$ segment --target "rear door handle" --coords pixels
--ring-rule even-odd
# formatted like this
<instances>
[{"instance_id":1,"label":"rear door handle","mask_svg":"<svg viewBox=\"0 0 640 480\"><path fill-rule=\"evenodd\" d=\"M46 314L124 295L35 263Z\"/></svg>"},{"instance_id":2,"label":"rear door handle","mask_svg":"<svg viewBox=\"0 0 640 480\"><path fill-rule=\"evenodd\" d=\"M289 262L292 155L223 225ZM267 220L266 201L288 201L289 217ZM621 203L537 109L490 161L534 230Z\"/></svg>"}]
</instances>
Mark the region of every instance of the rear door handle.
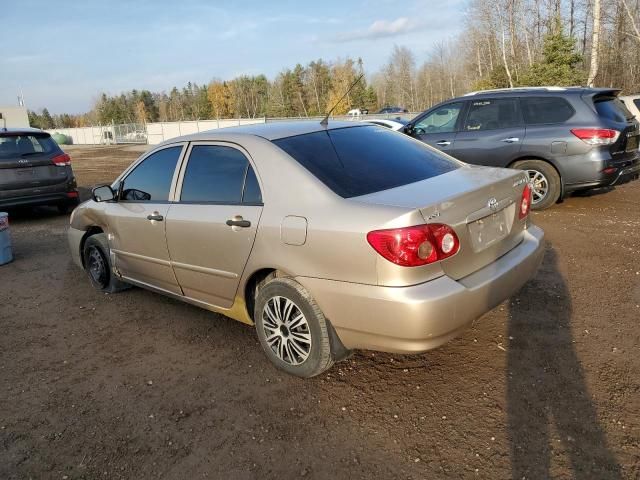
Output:
<instances>
[{"instance_id":1,"label":"rear door handle","mask_svg":"<svg viewBox=\"0 0 640 480\"><path fill-rule=\"evenodd\" d=\"M502 140L502 142L511 143L519 142L519 138L517 137L510 137Z\"/></svg>"},{"instance_id":2,"label":"rear door handle","mask_svg":"<svg viewBox=\"0 0 640 480\"><path fill-rule=\"evenodd\" d=\"M436 145L441 146L448 146L452 143L449 141L444 140L436 143Z\"/></svg>"},{"instance_id":3,"label":"rear door handle","mask_svg":"<svg viewBox=\"0 0 640 480\"><path fill-rule=\"evenodd\" d=\"M242 219L242 217L237 217L233 219L228 219L226 222L227 225L232 227L236 226L238 227L247 228L251 226L251 222L247 220Z\"/></svg>"},{"instance_id":4,"label":"rear door handle","mask_svg":"<svg viewBox=\"0 0 640 480\"><path fill-rule=\"evenodd\" d=\"M155 220L156 221L163 221L163 216L158 213L159 212L154 212L154 213L147 216L147 219L151 221Z\"/></svg>"}]
</instances>

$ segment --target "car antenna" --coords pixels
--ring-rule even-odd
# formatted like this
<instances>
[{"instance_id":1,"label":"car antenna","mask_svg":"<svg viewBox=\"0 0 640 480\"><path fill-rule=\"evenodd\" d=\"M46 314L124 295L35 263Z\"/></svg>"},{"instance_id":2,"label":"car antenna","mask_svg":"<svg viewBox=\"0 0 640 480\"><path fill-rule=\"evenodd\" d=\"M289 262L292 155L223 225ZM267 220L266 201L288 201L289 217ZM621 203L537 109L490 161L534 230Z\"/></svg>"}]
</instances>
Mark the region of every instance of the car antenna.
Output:
<instances>
[{"instance_id":1,"label":"car antenna","mask_svg":"<svg viewBox=\"0 0 640 480\"><path fill-rule=\"evenodd\" d=\"M323 126L327 126L329 117L333 111L337 106L351 91L356 84L364 77L364 73L362 73L351 85L349 88L340 99L336 102L323 119L320 123Z\"/></svg>"}]
</instances>

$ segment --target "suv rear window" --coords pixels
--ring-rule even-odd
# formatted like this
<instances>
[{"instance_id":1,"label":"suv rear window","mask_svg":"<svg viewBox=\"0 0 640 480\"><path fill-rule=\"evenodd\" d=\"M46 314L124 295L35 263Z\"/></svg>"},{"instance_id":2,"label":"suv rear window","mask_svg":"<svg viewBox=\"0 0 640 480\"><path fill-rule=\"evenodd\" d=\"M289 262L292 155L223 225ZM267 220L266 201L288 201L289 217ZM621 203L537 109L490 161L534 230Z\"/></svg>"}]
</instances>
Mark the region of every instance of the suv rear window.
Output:
<instances>
[{"instance_id":1,"label":"suv rear window","mask_svg":"<svg viewBox=\"0 0 640 480\"><path fill-rule=\"evenodd\" d=\"M594 100L594 105L600 117L615 121L620 123L625 122L629 119L633 118L633 114L629 111L622 101L616 97L596 97Z\"/></svg>"},{"instance_id":2,"label":"suv rear window","mask_svg":"<svg viewBox=\"0 0 640 480\"><path fill-rule=\"evenodd\" d=\"M273 142L296 160L333 191L344 198L359 196L400 186L437 176L459 168L459 164L423 144L404 135L376 126L363 126L321 131L277 140Z\"/></svg>"},{"instance_id":3,"label":"suv rear window","mask_svg":"<svg viewBox=\"0 0 640 480\"><path fill-rule=\"evenodd\" d=\"M58 147L54 140L47 134L41 134L15 133L12 132L0 134L0 159L5 158L12 158L40 154L47 154L57 151Z\"/></svg>"},{"instance_id":4,"label":"suv rear window","mask_svg":"<svg viewBox=\"0 0 640 480\"><path fill-rule=\"evenodd\" d=\"M574 115L574 110L571 106L565 99L558 97L525 97L520 100L525 123L529 125L561 123L566 121Z\"/></svg>"}]
</instances>

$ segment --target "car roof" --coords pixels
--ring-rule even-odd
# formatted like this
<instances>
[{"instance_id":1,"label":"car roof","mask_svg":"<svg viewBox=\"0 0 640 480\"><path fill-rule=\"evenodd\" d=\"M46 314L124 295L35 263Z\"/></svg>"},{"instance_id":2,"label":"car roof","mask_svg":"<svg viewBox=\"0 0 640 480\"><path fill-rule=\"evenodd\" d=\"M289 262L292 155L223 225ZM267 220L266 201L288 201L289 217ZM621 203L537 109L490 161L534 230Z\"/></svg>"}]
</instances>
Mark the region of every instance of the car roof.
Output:
<instances>
[{"instance_id":1,"label":"car roof","mask_svg":"<svg viewBox=\"0 0 640 480\"><path fill-rule=\"evenodd\" d=\"M197 141L216 140L228 135L244 135L257 136L271 141L283 138L307 134L322 131L353 127L362 127L364 124L346 121L329 121L328 125L324 126L317 120L300 120L298 121L280 121L265 123L260 123L209 130L189 135L174 138L162 143L174 143L180 141Z\"/></svg>"},{"instance_id":2,"label":"car roof","mask_svg":"<svg viewBox=\"0 0 640 480\"><path fill-rule=\"evenodd\" d=\"M497 96L538 96L548 94L576 94L580 95L585 94L609 93L616 94L620 92L620 89L612 88L593 88L577 86L575 87L568 87L549 86L545 87L519 87L499 89L483 90L471 92L455 99L484 98L488 96L494 97Z\"/></svg>"},{"instance_id":3,"label":"car roof","mask_svg":"<svg viewBox=\"0 0 640 480\"><path fill-rule=\"evenodd\" d=\"M48 133L40 129L29 127L0 127L0 135L4 133Z\"/></svg>"}]
</instances>

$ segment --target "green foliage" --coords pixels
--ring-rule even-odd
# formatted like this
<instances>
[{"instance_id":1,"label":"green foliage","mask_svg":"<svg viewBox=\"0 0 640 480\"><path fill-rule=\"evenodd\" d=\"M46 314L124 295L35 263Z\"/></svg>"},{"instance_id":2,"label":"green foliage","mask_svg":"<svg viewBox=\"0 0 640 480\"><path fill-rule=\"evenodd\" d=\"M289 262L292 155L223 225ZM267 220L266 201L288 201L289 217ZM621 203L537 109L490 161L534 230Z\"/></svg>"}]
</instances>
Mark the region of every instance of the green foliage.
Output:
<instances>
[{"instance_id":1,"label":"green foliage","mask_svg":"<svg viewBox=\"0 0 640 480\"><path fill-rule=\"evenodd\" d=\"M542 60L533 64L520 78L519 84L529 86L546 86L550 85L567 86L584 84L586 79L584 73L579 67L582 61L582 56L575 51L575 39L564 34L558 18L554 28L544 39Z\"/></svg>"},{"instance_id":2,"label":"green foliage","mask_svg":"<svg viewBox=\"0 0 640 480\"><path fill-rule=\"evenodd\" d=\"M508 78L505 67L501 65L491 70L488 75L480 79L473 84L472 90L483 90L503 88L509 88L509 83Z\"/></svg>"}]
</instances>

